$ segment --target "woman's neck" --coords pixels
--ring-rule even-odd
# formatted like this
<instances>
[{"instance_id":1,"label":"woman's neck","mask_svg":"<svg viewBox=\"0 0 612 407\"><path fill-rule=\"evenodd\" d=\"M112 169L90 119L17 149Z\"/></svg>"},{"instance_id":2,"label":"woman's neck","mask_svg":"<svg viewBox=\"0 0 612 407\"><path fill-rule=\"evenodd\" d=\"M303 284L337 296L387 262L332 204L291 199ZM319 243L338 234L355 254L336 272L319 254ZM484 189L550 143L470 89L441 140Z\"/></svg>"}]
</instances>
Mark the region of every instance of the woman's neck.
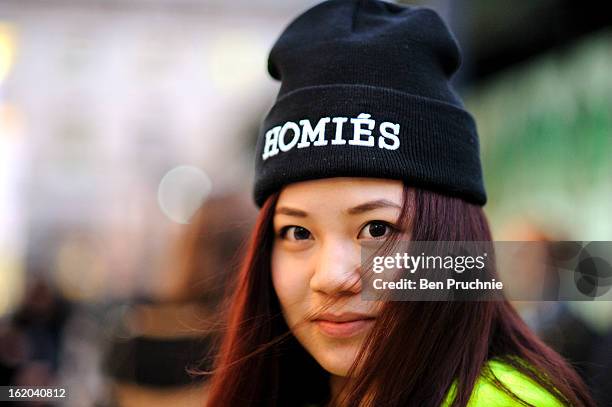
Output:
<instances>
[{"instance_id":1,"label":"woman's neck","mask_svg":"<svg viewBox=\"0 0 612 407\"><path fill-rule=\"evenodd\" d=\"M330 380L330 388L332 401L334 399L338 400L338 397L347 380L347 378L343 376L331 375Z\"/></svg>"}]
</instances>

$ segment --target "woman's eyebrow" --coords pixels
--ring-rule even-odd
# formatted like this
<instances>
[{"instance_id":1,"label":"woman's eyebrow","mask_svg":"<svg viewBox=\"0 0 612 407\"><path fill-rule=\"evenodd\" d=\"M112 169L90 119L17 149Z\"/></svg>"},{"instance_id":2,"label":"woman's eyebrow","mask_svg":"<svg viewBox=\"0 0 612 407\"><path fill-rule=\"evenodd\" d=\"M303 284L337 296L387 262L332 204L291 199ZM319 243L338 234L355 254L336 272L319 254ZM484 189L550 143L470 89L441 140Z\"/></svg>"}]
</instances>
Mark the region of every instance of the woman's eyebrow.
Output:
<instances>
[{"instance_id":1,"label":"woman's eyebrow","mask_svg":"<svg viewBox=\"0 0 612 407\"><path fill-rule=\"evenodd\" d=\"M377 209L382 208L393 208L401 210L401 206L391 201L383 199L378 200L370 201L348 209L347 208L346 213L350 215L354 215ZM294 208L284 206L282 207L277 207L275 213L276 214L281 214L295 217L299 217L303 218L308 217L308 213L302 210Z\"/></svg>"},{"instance_id":2,"label":"woman's eyebrow","mask_svg":"<svg viewBox=\"0 0 612 407\"><path fill-rule=\"evenodd\" d=\"M346 211L349 215L353 215L358 214L376 209L383 208L395 208L401 210L401 206L391 201L383 199L378 200L369 201L349 209Z\"/></svg>"},{"instance_id":3,"label":"woman's eyebrow","mask_svg":"<svg viewBox=\"0 0 612 407\"><path fill-rule=\"evenodd\" d=\"M275 213L276 214L282 214L295 217L299 217L304 218L308 216L307 212L298 209L287 207L277 207Z\"/></svg>"}]
</instances>

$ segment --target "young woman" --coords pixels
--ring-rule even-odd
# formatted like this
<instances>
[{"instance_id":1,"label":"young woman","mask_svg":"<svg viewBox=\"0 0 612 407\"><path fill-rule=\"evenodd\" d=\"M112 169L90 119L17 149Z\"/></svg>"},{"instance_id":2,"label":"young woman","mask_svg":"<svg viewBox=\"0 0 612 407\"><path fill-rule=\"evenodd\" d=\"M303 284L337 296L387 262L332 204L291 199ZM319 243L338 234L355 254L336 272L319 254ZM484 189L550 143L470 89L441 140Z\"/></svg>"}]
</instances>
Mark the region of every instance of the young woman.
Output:
<instances>
[{"instance_id":1,"label":"young woman","mask_svg":"<svg viewBox=\"0 0 612 407\"><path fill-rule=\"evenodd\" d=\"M301 15L288 26L270 52L268 71L283 82L275 104L264 120L257 149L255 200L261 208L245 261L232 292L226 331L216 363L208 400L209 406L513 406L593 406L583 383L570 366L532 334L507 301L422 302L362 300L361 244L402 238L417 241L487 241L492 240L482 206L486 203L475 123L448 83L460 63L460 54L455 40L437 14L429 9L403 7L378 1L333 0L320 4Z\"/></svg>"}]
</instances>

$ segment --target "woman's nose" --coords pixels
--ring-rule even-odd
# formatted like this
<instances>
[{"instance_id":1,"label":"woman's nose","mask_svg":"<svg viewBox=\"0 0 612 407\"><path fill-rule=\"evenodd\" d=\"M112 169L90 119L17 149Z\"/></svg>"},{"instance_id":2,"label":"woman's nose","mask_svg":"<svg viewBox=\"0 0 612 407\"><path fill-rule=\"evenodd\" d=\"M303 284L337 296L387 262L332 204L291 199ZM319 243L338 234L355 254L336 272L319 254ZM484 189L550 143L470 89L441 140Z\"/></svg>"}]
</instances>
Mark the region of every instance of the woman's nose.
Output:
<instances>
[{"instance_id":1,"label":"woman's nose","mask_svg":"<svg viewBox=\"0 0 612 407\"><path fill-rule=\"evenodd\" d=\"M315 266L310 282L310 286L313 291L324 293L328 295L353 295L361 292L360 264L361 258L360 246L354 242L340 239L335 239L325 242L321 247L317 255Z\"/></svg>"}]
</instances>

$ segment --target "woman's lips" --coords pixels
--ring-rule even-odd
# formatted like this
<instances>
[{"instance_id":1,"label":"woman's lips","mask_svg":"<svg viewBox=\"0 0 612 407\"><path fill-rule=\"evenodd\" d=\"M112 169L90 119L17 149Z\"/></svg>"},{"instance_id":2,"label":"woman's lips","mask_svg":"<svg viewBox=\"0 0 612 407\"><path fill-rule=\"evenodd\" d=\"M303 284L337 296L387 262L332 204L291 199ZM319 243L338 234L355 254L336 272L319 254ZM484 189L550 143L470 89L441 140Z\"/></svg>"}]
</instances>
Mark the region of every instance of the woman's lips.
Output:
<instances>
[{"instance_id":1,"label":"woman's lips","mask_svg":"<svg viewBox=\"0 0 612 407\"><path fill-rule=\"evenodd\" d=\"M342 316L338 317L329 318L321 317L314 320L313 321L322 333L327 336L335 338L348 338L354 336L363 332L370 328L375 319L372 317L365 316L359 317L345 317Z\"/></svg>"}]
</instances>

